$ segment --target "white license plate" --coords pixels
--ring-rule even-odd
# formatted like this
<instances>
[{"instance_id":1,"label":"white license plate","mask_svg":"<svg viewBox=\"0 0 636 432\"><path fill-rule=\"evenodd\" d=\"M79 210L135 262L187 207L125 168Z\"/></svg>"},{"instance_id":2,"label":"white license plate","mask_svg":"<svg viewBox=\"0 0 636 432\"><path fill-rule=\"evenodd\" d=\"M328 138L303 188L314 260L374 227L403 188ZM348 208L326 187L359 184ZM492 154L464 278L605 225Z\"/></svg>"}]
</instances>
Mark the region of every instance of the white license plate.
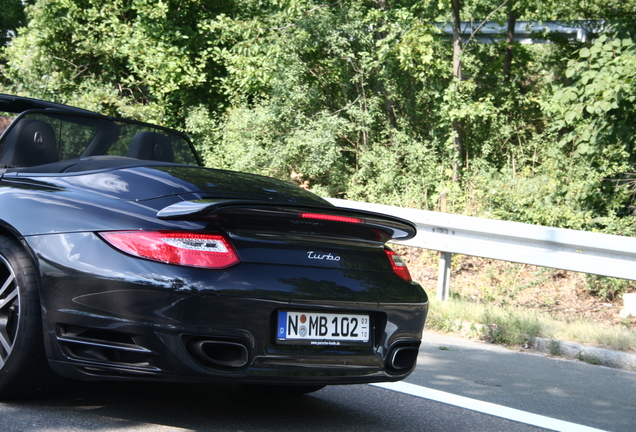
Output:
<instances>
[{"instance_id":1,"label":"white license plate","mask_svg":"<svg viewBox=\"0 0 636 432\"><path fill-rule=\"evenodd\" d=\"M279 311L278 315L277 338L278 342L290 342L317 345L337 345L353 343L364 343L370 341L370 320L369 315L357 314L333 314L285 311Z\"/></svg>"}]
</instances>

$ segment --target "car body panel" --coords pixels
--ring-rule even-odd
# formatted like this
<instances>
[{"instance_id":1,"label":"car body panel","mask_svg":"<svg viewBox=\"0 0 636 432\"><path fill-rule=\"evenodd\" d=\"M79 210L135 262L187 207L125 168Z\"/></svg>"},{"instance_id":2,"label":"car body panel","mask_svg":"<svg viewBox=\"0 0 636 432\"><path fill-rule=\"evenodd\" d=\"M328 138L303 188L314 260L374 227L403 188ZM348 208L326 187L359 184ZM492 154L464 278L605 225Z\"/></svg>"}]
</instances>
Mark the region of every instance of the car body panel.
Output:
<instances>
[{"instance_id":1,"label":"car body panel","mask_svg":"<svg viewBox=\"0 0 636 432\"><path fill-rule=\"evenodd\" d=\"M145 165L119 169L105 169L84 173L26 173L22 171L5 173L0 178L0 197L6 204L0 208L0 219L5 222L12 220L19 224L14 228L23 235L33 235L46 232L74 232L117 229L161 229L177 225L186 230L194 224L183 222L166 222L157 218L157 213L169 205L182 202L183 198L220 197L227 196L214 189L223 189L227 195L231 189L237 190L235 195L290 202L302 202L306 204L327 205L325 201L301 189L278 180L266 178L259 185L254 175L195 167L171 166L151 166ZM47 223L41 223L42 215L46 215ZM86 217L87 212L91 214L91 218Z\"/></svg>"}]
</instances>

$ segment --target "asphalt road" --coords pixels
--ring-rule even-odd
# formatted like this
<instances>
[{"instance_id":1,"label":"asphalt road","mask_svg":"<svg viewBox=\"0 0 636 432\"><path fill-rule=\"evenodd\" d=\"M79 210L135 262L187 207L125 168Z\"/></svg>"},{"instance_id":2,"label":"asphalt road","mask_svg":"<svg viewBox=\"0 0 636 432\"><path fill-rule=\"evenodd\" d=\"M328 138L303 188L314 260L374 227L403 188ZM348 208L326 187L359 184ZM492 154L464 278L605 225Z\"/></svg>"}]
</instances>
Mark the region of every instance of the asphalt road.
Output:
<instances>
[{"instance_id":1,"label":"asphalt road","mask_svg":"<svg viewBox=\"0 0 636 432\"><path fill-rule=\"evenodd\" d=\"M584 430L580 425L614 431L632 431L636 422L636 374L579 363L549 359L536 355L511 352L494 346L427 334L421 351L418 369L406 382L389 386L393 390L369 385L330 387L310 395L289 399L251 395L235 385L183 385L124 383L104 383L82 384L67 388L61 396L39 401L0 403L0 431L44 431L51 432L74 431L135 432L158 431L369 431L499 431Z\"/></svg>"},{"instance_id":2,"label":"asphalt road","mask_svg":"<svg viewBox=\"0 0 636 432\"><path fill-rule=\"evenodd\" d=\"M562 420L605 430L630 432L636 430L636 373L578 362L549 358L538 354L514 352L499 346L434 334L426 333L420 352L417 369L406 381L421 386Z\"/></svg>"},{"instance_id":3,"label":"asphalt road","mask_svg":"<svg viewBox=\"0 0 636 432\"><path fill-rule=\"evenodd\" d=\"M439 403L416 398L388 390L367 385L329 387L314 394L289 400L261 397L250 397L234 386L116 385L100 385L91 390L87 388L75 390L67 397L37 402L6 404L0 405L0 424L3 432L32 431L103 431L108 432L247 431L358 431L362 432L411 431L537 431L541 429Z\"/></svg>"}]
</instances>

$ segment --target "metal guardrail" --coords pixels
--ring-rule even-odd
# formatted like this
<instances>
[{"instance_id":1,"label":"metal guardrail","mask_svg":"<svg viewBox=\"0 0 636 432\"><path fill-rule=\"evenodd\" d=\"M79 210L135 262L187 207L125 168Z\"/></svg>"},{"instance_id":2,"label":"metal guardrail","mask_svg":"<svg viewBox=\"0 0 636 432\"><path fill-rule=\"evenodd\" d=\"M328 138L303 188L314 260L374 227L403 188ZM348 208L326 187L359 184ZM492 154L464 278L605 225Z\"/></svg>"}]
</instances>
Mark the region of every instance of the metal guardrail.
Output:
<instances>
[{"instance_id":1,"label":"metal guardrail","mask_svg":"<svg viewBox=\"0 0 636 432\"><path fill-rule=\"evenodd\" d=\"M398 243L442 252L438 296L443 299L448 295L448 286L451 254L456 253L599 275L636 280L636 238L549 227L451 214L345 200L326 198L333 204L337 206L384 213L412 221L417 225L418 233L413 239Z\"/></svg>"},{"instance_id":2,"label":"metal guardrail","mask_svg":"<svg viewBox=\"0 0 636 432\"><path fill-rule=\"evenodd\" d=\"M580 42L588 42L591 33L596 32L606 26L605 21L595 20L580 20L572 22L545 22L519 21L515 22L514 35L515 41L524 44L549 43L545 38L545 34L554 33L571 40L576 40ZM473 21L460 23L460 33L465 44L476 33L474 40L480 43L492 43L496 40L505 40L508 27L508 23L503 24L492 21L482 23ZM436 23L435 26L449 39L453 33L452 25L448 23Z\"/></svg>"}]
</instances>

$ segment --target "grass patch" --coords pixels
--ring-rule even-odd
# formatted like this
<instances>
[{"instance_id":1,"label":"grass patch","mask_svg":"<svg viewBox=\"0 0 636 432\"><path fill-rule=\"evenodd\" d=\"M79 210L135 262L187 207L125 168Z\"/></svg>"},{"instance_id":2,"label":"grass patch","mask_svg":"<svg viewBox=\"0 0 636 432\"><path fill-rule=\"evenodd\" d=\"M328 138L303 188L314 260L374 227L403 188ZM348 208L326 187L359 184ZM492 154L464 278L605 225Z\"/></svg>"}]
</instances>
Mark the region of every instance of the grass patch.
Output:
<instances>
[{"instance_id":1,"label":"grass patch","mask_svg":"<svg viewBox=\"0 0 636 432\"><path fill-rule=\"evenodd\" d=\"M561 345L559 341L555 340L550 340L549 347L550 355L555 356L562 356L562 354Z\"/></svg>"},{"instance_id":2,"label":"grass patch","mask_svg":"<svg viewBox=\"0 0 636 432\"><path fill-rule=\"evenodd\" d=\"M592 345L623 351L636 351L636 332L625 328L619 328L586 321L562 321L543 313L528 309L508 306L496 306L452 298L444 302L437 301L431 292L429 315L427 321L427 329L456 333L512 347L530 346L535 337L563 340Z\"/></svg>"},{"instance_id":3,"label":"grass patch","mask_svg":"<svg viewBox=\"0 0 636 432\"><path fill-rule=\"evenodd\" d=\"M553 338L609 348L621 351L632 351L636 352L636 332L625 328L619 328L612 326L606 326L584 321L564 322L546 319L546 333L551 334Z\"/></svg>"},{"instance_id":4,"label":"grass patch","mask_svg":"<svg viewBox=\"0 0 636 432\"><path fill-rule=\"evenodd\" d=\"M586 355L582 353L579 353L577 357L578 360L581 361L594 365L599 365L601 364L599 360L596 356L592 355Z\"/></svg>"}]
</instances>

